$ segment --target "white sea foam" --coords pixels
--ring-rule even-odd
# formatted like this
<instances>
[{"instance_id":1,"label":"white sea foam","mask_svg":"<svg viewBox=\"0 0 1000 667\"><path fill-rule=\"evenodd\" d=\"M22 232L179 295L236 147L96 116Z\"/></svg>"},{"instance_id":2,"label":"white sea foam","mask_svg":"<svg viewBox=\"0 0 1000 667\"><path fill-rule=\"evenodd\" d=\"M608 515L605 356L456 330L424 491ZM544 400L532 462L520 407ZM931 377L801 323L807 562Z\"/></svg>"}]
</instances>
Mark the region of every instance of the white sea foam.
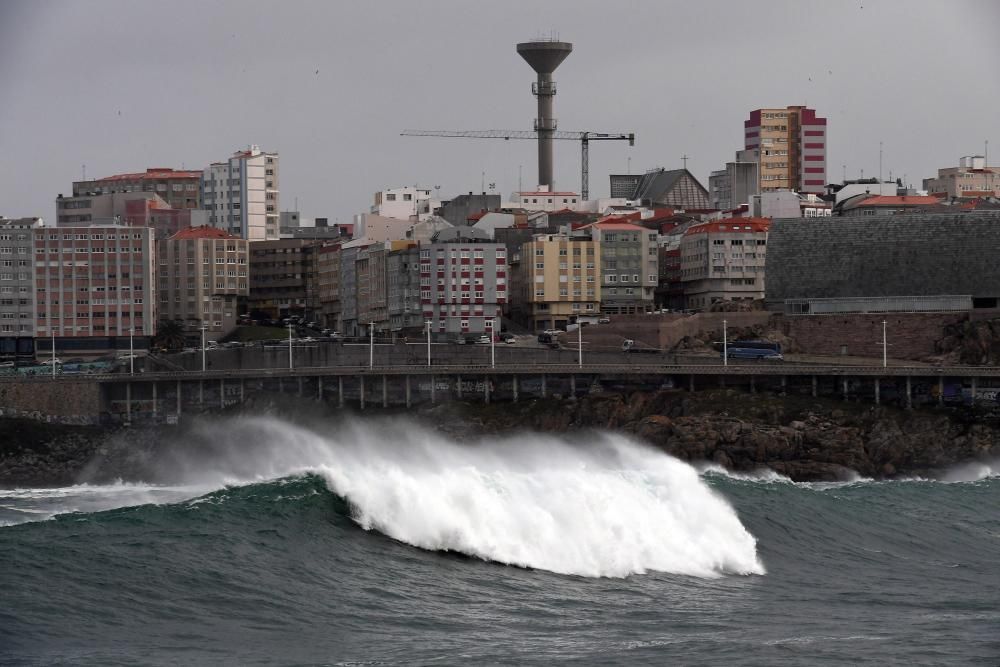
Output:
<instances>
[{"instance_id":1,"label":"white sea foam","mask_svg":"<svg viewBox=\"0 0 1000 667\"><path fill-rule=\"evenodd\" d=\"M197 483L214 476L221 481L268 479L309 470L323 475L332 491L349 501L358 524L423 549L453 551L488 560L573 575L619 577L651 570L712 578L724 574L764 574L764 569L756 554L756 539L742 526L733 508L701 480L693 467L618 435L576 435L571 439L534 435L462 444L404 422L357 422L335 434L321 434L277 420L263 418L230 422L212 435L214 455L189 467Z\"/></svg>"}]
</instances>

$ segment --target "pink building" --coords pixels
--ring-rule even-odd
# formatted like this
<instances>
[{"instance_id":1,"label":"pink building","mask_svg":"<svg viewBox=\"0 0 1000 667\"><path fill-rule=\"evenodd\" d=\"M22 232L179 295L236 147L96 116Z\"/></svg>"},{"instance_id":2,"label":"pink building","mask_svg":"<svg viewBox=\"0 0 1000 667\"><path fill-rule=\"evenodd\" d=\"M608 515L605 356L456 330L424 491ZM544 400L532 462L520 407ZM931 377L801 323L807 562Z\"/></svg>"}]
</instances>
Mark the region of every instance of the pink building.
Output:
<instances>
[{"instance_id":1,"label":"pink building","mask_svg":"<svg viewBox=\"0 0 1000 667\"><path fill-rule=\"evenodd\" d=\"M147 227L130 227L113 225L50 228L34 229L36 317L36 337L42 339L55 337L57 352L70 356L79 353L95 353L128 349L130 331L134 332L137 348L146 348L146 339L155 334L156 316L154 230Z\"/></svg>"}]
</instances>

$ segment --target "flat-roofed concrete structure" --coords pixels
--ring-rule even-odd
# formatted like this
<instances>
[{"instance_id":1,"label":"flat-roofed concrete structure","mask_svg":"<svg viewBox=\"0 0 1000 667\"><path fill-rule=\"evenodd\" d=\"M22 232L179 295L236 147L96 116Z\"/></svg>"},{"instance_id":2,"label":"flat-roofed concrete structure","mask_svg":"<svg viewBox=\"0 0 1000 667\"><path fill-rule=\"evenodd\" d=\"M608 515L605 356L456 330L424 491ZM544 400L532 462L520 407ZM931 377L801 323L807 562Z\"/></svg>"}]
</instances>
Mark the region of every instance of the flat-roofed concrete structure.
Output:
<instances>
[{"instance_id":1,"label":"flat-roofed concrete structure","mask_svg":"<svg viewBox=\"0 0 1000 667\"><path fill-rule=\"evenodd\" d=\"M955 310L961 296L974 308L996 308L1000 302L1000 265L997 261L997 250L1000 246L1000 211L968 211L954 213L912 214L869 218L851 217L777 219L773 221L768 240L766 299L769 309L811 313L808 303L821 299L829 312L832 300L855 301L859 307L851 312ZM835 312L849 312L837 307Z\"/></svg>"}]
</instances>

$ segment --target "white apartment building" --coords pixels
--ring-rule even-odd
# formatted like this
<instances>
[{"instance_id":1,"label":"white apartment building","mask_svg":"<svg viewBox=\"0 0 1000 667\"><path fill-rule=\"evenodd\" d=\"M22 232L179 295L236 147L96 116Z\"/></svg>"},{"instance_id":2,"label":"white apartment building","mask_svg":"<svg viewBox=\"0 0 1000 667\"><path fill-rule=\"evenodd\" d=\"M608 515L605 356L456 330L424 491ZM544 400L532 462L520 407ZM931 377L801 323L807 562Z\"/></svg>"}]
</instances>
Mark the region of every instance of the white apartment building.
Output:
<instances>
[{"instance_id":1,"label":"white apartment building","mask_svg":"<svg viewBox=\"0 0 1000 667\"><path fill-rule=\"evenodd\" d=\"M370 209L371 214L384 217L406 220L424 220L434 214L435 209L440 206L440 201L431 197L431 191L414 186L388 189L374 193L374 202Z\"/></svg>"},{"instance_id":2,"label":"white apartment building","mask_svg":"<svg viewBox=\"0 0 1000 667\"><path fill-rule=\"evenodd\" d=\"M262 152L257 145L252 145L246 150L237 152L226 162L213 163L204 170L201 182L201 199L203 209L208 210L208 224L229 233L249 241L274 240L279 239L279 158L277 153Z\"/></svg>"}]
</instances>

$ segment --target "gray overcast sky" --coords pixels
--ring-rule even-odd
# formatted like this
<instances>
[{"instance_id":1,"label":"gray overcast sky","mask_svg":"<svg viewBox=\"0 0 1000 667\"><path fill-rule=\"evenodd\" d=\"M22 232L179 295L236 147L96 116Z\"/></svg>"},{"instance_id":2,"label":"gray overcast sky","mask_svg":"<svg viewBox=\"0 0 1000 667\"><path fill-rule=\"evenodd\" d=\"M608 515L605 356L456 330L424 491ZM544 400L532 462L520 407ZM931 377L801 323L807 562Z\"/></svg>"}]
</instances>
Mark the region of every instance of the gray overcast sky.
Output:
<instances>
[{"instance_id":1,"label":"gray overcast sky","mask_svg":"<svg viewBox=\"0 0 1000 667\"><path fill-rule=\"evenodd\" d=\"M688 167L703 182L742 146L742 121L753 108L807 103L829 119L828 179L877 173L879 140L884 142L884 170L915 183L990 143L1000 164L1000 2L989 0L862 0L710 1L398 2L100 1L0 0L0 215L54 217L55 194L69 192L85 163L89 178L159 166L201 168L251 143L281 154L281 208L291 209L297 196L302 214L346 220L369 205L374 190L399 185L441 186L442 196L480 189L481 172L505 194L517 189L519 164L526 187L536 182L535 143L398 137L402 129L530 129L536 106L529 89L534 74L513 50L516 42L554 31L575 50L555 74L560 89L554 103L561 130L636 131L635 148L611 142L591 146L592 194L607 195L607 173L654 167L681 167L680 155L689 155ZM556 141L557 186L579 189L579 144Z\"/></svg>"}]
</instances>

